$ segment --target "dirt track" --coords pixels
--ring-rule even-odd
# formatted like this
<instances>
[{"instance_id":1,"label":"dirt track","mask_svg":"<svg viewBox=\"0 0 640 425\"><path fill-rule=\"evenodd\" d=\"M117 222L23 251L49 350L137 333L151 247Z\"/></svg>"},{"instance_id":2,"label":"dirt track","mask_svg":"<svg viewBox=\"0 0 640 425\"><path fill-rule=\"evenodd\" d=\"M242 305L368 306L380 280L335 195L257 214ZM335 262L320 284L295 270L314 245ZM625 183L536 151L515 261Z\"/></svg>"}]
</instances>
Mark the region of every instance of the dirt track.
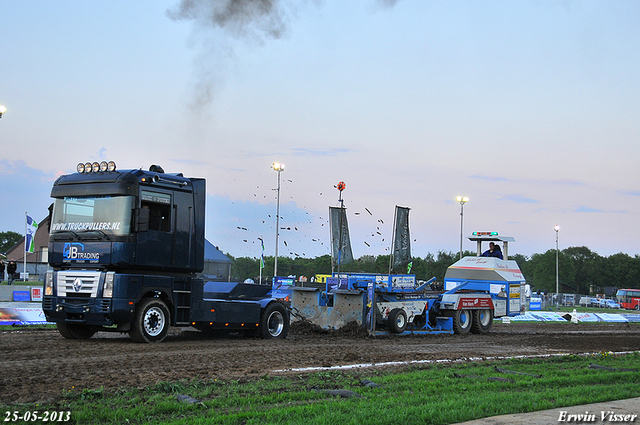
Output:
<instances>
[{"instance_id":1,"label":"dirt track","mask_svg":"<svg viewBox=\"0 0 640 425\"><path fill-rule=\"evenodd\" d=\"M126 335L99 333L89 340L65 340L54 330L22 330L15 328L0 333L1 360L0 365L0 402L43 402L58 399L66 389L142 387L158 382L197 378L204 379L224 379L255 378L282 369L422 360L457 359L518 355L636 351L640 350L640 324L548 323L521 323L503 324L495 323L490 333L485 335L397 336L369 337L359 328L350 327L330 333L320 333L303 326L294 326L286 340L263 340L255 338L225 337L206 337L198 332L175 328L162 344L135 344Z\"/></svg>"}]
</instances>

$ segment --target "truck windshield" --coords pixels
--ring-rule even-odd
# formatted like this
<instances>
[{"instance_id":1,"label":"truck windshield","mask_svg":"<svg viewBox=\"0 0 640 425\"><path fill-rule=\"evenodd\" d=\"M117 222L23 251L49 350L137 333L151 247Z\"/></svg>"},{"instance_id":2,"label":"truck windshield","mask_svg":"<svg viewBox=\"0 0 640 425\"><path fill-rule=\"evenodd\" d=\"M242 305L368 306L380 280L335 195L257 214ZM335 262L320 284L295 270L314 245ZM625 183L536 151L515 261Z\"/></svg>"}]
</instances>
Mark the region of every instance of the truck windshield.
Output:
<instances>
[{"instance_id":1,"label":"truck windshield","mask_svg":"<svg viewBox=\"0 0 640 425\"><path fill-rule=\"evenodd\" d=\"M55 200L50 229L51 233L70 232L76 233L85 232L99 232L110 235L120 236L130 234L132 210L134 200L133 196L100 196L98 197L67 197Z\"/></svg>"}]
</instances>

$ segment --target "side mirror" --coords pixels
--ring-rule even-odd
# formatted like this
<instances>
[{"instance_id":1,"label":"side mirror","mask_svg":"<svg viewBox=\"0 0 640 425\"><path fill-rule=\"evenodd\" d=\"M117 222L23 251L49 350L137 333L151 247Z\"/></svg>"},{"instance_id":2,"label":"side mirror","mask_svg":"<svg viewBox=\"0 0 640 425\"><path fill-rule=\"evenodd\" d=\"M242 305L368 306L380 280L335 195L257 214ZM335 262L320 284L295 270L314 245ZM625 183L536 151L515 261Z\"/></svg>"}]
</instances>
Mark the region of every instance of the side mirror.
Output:
<instances>
[{"instance_id":1,"label":"side mirror","mask_svg":"<svg viewBox=\"0 0 640 425\"><path fill-rule=\"evenodd\" d=\"M138 221L138 231L141 232L145 232L149 230L150 214L150 210L147 208L142 208L139 210Z\"/></svg>"},{"instance_id":2,"label":"side mirror","mask_svg":"<svg viewBox=\"0 0 640 425\"><path fill-rule=\"evenodd\" d=\"M54 205L52 202L48 208L48 230L50 234L51 223L52 215Z\"/></svg>"}]
</instances>

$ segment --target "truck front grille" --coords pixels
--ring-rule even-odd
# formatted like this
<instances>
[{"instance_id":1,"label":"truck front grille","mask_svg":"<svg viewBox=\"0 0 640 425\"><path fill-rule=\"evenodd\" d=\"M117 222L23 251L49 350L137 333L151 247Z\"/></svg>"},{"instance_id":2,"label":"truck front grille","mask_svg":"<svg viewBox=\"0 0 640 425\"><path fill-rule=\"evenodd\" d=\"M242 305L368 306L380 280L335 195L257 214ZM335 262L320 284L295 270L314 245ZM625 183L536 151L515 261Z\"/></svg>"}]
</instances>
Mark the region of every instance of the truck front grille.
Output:
<instances>
[{"instance_id":1,"label":"truck front grille","mask_svg":"<svg viewBox=\"0 0 640 425\"><path fill-rule=\"evenodd\" d=\"M60 297L74 296L89 297L96 297L98 292L101 272L97 271L87 271L81 270L79 271L71 270L57 272L57 295Z\"/></svg>"}]
</instances>

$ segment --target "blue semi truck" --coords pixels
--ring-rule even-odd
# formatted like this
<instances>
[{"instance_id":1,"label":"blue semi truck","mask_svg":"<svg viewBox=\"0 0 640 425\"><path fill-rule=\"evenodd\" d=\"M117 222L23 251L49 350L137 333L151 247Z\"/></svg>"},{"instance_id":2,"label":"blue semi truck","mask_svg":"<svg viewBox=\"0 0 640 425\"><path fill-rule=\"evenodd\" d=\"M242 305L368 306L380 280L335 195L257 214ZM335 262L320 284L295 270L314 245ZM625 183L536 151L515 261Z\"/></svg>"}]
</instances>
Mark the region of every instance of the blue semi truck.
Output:
<instances>
[{"instance_id":1,"label":"blue semi truck","mask_svg":"<svg viewBox=\"0 0 640 425\"><path fill-rule=\"evenodd\" d=\"M97 330L127 333L135 342L160 342L166 337L170 326L190 326L205 331L214 330L233 331L259 335L264 338L286 338L291 320L287 306L269 294L272 286L210 281L200 275L204 266L205 180L166 173L161 167L153 165L147 170L117 170L114 162L78 164L76 173L61 176L55 181L51 193L54 202L50 211L49 263L52 269L46 274L42 307L48 322L55 322L61 335L69 339L89 339Z\"/></svg>"}]
</instances>

